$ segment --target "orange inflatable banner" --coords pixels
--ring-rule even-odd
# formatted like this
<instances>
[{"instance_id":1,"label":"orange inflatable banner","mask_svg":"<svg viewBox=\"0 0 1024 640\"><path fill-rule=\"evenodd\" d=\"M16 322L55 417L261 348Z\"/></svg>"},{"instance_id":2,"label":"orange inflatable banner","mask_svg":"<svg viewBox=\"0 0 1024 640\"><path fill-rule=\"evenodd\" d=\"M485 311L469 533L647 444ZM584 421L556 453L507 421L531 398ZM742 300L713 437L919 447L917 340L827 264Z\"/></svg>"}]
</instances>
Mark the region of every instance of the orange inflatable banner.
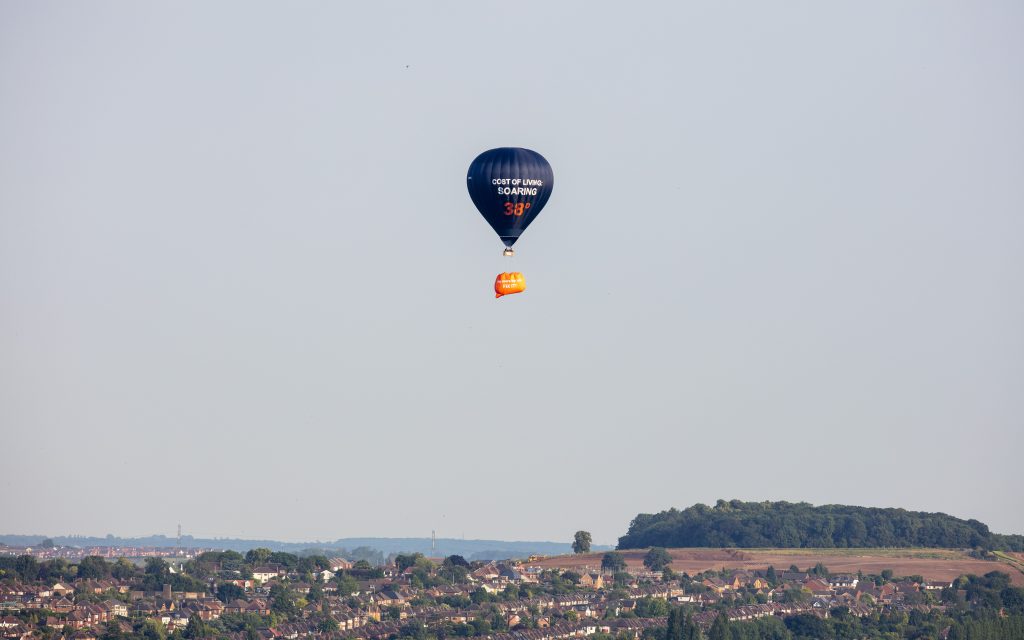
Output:
<instances>
[{"instance_id":1,"label":"orange inflatable banner","mask_svg":"<svg viewBox=\"0 0 1024 640\"><path fill-rule=\"evenodd\" d=\"M495 292L495 297L499 298L503 296L522 292L526 289L525 280L522 273L518 272L503 272L496 277L494 288Z\"/></svg>"}]
</instances>

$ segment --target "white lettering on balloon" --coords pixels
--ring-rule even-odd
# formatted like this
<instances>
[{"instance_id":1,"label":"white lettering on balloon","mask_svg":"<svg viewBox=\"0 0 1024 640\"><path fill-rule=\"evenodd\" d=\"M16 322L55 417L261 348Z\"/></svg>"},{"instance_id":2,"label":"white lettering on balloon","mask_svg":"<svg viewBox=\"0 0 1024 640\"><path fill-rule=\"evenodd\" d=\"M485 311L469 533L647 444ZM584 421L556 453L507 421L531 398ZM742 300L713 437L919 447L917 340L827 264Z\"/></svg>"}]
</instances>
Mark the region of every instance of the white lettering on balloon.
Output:
<instances>
[{"instance_id":1,"label":"white lettering on balloon","mask_svg":"<svg viewBox=\"0 0 1024 640\"><path fill-rule=\"evenodd\" d=\"M507 196L511 195L528 196L536 196L538 193L538 188L543 187L544 183L542 179L498 178L491 179L491 184L497 187L497 194Z\"/></svg>"}]
</instances>

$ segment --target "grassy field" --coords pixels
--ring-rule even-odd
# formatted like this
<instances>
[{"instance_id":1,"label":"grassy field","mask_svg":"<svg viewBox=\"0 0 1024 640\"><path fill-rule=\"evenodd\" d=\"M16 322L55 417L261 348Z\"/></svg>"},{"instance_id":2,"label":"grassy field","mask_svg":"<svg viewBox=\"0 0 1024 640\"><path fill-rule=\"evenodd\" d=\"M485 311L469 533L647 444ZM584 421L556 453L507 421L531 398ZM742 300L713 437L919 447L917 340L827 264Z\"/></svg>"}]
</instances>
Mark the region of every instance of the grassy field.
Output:
<instances>
[{"instance_id":1,"label":"grassy field","mask_svg":"<svg viewBox=\"0 0 1024 640\"><path fill-rule=\"evenodd\" d=\"M1022 559L1022 554L1015 554L996 551L995 554L997 556L1004 562L1023 574L1024 574L1024 559Z\"/></svg>"},{"instance_id":2,"label":"grassy field","mask_svg":"<svg viewBox=\"0 0 1024 640\"><path fill-rule=\"evenodd\" d=\"M927 548L854 548L832 549L817 549L797 548L789 549L751 548L749 549L737 549L737 551L755 553L767 553L777 556L784 556L788 555L799 556L817 555L831 557L849 557L853 558L869 556L875 557L910 558L920 558L944 560L954 560L969 557L959 550Z\"/></svg>"},{"instance_id":3,"label":"grassy field","mask_svg":"<svg viewBox=\"0 0 1024 640\"><path fill-rule=\"evenodd\" d=\"M708 570L731 569L757 570L773 566L778 570L788 569L792 564L805 570L821 562L833 573L852 573L879 574L886 569L892 570L896 576L920 575L927 580L952 580L963 574L981 575L996 570L1008 572L1014 584L1024 587L1024 559L1007 555L996 560L985 560L974 558L960 550L925 548L752 549L681 548L668 550L673 560L671 566L673 570L692 574ZM530 563L541 567L569 569L580 571L594 571L600 569L602 553L549 557ZM646 550L629 550L620 552L631 569L641 569Z\"/></svg>"}]
</instances>

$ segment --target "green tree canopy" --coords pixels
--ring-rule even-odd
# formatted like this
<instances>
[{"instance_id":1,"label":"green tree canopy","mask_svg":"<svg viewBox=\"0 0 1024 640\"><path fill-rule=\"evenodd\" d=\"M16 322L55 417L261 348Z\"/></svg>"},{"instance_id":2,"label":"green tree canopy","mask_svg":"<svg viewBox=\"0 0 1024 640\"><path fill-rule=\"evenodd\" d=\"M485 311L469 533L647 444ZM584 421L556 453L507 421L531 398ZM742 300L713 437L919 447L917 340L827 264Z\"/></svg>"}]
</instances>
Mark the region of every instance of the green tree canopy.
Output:
<instances>
[{"instance_id":1,"label":"green tree canopy","mask_svg":"<svg viewBox=\"0 0 1024 640\"><path fill-rule=\"evenodd\" d=\"M280 584L274 584L271 588L269 595L271 600L271 611L277 614L288 617L290 619L294 617L298 614L298 607L296 601L296 595L292 590Z\"/></svg>"},{"instance_id":2,"label":"green tree canopy","mask_svg":"<svg viewBox=\"0 0 1024 640\"><path fill-rule=\"evenodd\" d=\"M359 590L359 585L357 580L346 573L340 573L334 579L336 583L338 596L347 597L355 593Z\"/></svg>"},{"instance_id":3,"label":"green tree canopy","mask_svg":"<svg viewBox=\"0 0 1024 640\"><path fill-rule=\"evenodd\" d=\"M423 553L413 553L411 554L400 554L396 555L394 560L397 570L401 572L410 567L416 565L418 559L424 558Z\"/></svg>"},{"instance_id":4,"label":"green tree canopy","mask_svg":"<svg viewBox=\"0 0 1024 640\"><path fill-rule=\"evenodd\" d=\"M669 614L669 606L667 601L660 598L645 597L637 600L636 605L635 612L638 617L644 618L661 617Z\"/></svg>"},{"instance_id":5,"label":"green tree canopy","mask_svg":"<svg viewBox=\"0 0 1024 640\"><path fill-rule=\"evenodd\" d=\"M260 565L266 563L269 559L272 553L270 549L264 548L255 548L249 550L245 555L245 562L252 565Z\"/></svg>"},{"instance_id":6,"label":"green tree canopy","mask_svg":"<svg viewBox=\"0 0 1024 640\"><path fill-rule=\"evenodd\" d=\"M111 568L111 576L118 579L127 579L131 578L137 574L138 570L137 566L127 559L125 558L119 558L113 565Z\"/></svg>"},{"instance_id":7,"label":"green tree canopy","mask_svg":"<svg viewBox=\"0 0 1024 640\"><path fill-rule=\"evenodd\" d=\"M189 619L188 623L182 635L189 640L197 640L208 637L212 635L212 631L202 619L197 614L193 614Z\"/></svg>"},{"instance_id":8,"label":"green tree canopy","mask_svg":"<svg viewBox=\"0 0 1024 640\"><path fill-rule=\"evenodd\" d=\"M732 635L729 626L729 621L727 616L724 612L720 612L713 622L708 634L708 640L732 640Z\"/></svg>"},{"instance_id":9,"label":"green tree canopy","mask_svg":"<svg viewBox=\"0 0 1024 640\"><path fill-rule=\"evenodd\" d=\"M463 556L455 554L449 556L444 560L444 564L450 566L460 566L468 569L471 565Z\"/></svg>"},{"instance_id":10,"label":"green tree canopy","mask_svg":"<svg viewBox=\"0 0 1024 640\"><path fill-rule=\"evenodd\" d=\"M609 571L615 572L623 570L626 568L626 562L624 556L620 553L612 551L604 554L602 558L602 569Z\"/></svg>"},{"instance_id":11,"label":"green tree canopy","mask_svg":"<svg viewBox=\"0 0 1024 640\"><path fill-rule=\"evenodd\" d=\"M645 556L643 562L645 566L652 571L660 571L669 565L672 561L671 555L665 548L659 547L652 547Z\"/></svg>"},{"instance_id":12,"label":"green tree canopy","mask_svg":"<svg viewBox=\"0 0 1024 640\"><path fill-rule=\"evenodd\" d=\"M573 552L577 554L588 553L591 548L592 538L590 532L580 530L575 533L573 544L572 543Z\"/></svg>"},{"instance_id":13,"label":"green tree canopy","mask_svg":"<svg viewBox=\"0 0 1024 640\"><path fill-rule=\"evenodd\" d=\"M223 582L217 586L216 593L217 599L225 603L231 602L237 599L243 599L245 596L245 592L243 588L229 582Z\"/></svg>"},{"instance_id":14,"label":"green tree canopy","mask_svg":"<svg viewBox=\"0 0 1024 640\"><path fill-rule=\"evenodd\" d=\"M681 511L675 508L655 514L639 514L632 520L626 535L619 539L618 549L636 549L656 546L673 547L934 547L1024 550L1024 536L992 534L984 523L974 520L963 520L945 514L840 505L814 506L808 503L719 501L712 508L700 503Z\"/></svg>"},{"instance_id":15,"label":"green tree canopy","mask_svg":"<svg viewBox=\"0 0 1024 640\"><path fill-rule=\"evenodd\" d=\"M79 560L77 577L85 579L103 579L109 577L111 572L110 568L106 561L101 557L97 556L87 556Z\"/></svg>"}]
</instances>

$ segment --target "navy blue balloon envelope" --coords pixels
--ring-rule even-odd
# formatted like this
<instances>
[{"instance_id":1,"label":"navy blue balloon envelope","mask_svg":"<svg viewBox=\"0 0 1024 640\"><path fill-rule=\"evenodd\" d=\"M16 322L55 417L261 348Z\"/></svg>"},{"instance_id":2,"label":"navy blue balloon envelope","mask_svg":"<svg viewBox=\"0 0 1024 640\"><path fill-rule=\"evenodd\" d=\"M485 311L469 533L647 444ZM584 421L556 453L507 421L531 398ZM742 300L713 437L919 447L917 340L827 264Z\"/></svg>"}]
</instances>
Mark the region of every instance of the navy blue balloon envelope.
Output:
<instances>
[{"instance_id":1,"label":"navy blue balloon envelope","mask_svg":"<svg viewBox=\"0 0 1024 640\"><path fill-rule=\"evenodd\" d=\"M512 255L512 246L530 224L540 213L550 196L553 188L553 174L550 164L539 154L531 150L520 148L504 147L486 151L478 156L470 165L467 177L467 184L470 196L477 208L506 246L505 255Z\"/></svg>"}]
</instances>

